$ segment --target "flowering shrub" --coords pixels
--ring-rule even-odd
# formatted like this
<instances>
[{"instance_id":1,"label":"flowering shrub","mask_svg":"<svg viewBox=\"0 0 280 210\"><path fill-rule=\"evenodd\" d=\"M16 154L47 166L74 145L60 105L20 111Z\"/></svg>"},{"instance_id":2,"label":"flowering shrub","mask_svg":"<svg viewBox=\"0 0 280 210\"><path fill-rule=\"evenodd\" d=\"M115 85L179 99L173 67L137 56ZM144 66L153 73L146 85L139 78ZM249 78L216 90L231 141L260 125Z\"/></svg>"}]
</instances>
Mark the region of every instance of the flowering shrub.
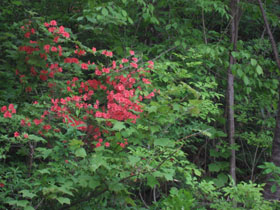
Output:
<instances>
[{"instance_id":1,"label":"flowering shrub","mask_svg":"<svg viewBox=\"0 0 280 210\"><path fill-rule=\"evenodd\" d=\"M96 51L95 46L90 49L85 47L79 42L70 39L70 33L62 26L57 26L57 21L53 20L48 23L44 23L44 27L37 25L33 22L29 22L21 27L25 40L22 46L19 47L20 54L20 58L24 60L24 64L15 71L23 88L31 96L40 89L44 91L48 96L43 100L49 105L40 117L29 120L29 125L37 126L38 132L43 137L45 133L54 132L58 133L63 131L57 125L52 127L49 123L53 121L65 123L70 126L75 127L85 135L82 138L84 143L92 147L98 147L102 145L109 147L112 143L103 140L102 138L115 134L111 130L114 120L125 122L136 123L136 121L142 111L141 102L143 99L150 99L155 96L156 90L151 91L147 95L143 92L151 83L145 76L153 67L153 62L149 60L147 67L138 67L138 60L135 56L134 51L130 51L130 56L119 61L114 60L110 62L113 57L113 53L106 50ZM106 60L106 64L99 63L99 59L91 60L89 58L98 56L104 56ZM123 148L127 143L127 141L121 142L116 143ZM22 119L21 127L26 127L25 119ZM5 117L11 117L11 114L5 112ZM75 45L75 50L70 49L71 45ZM42 33L48 37L42 37ZM60 81L66 81L65 85ZM41 99L37 98L40 104ZM38 102L36 100L35 107Z\"/></svg>"},{"instance_id":2,"label":"flowering shrub","mask_svg":"<svg viewBox=\"0 0 280 210\"><path fill-rule=\"evenodd\" d=\"M19 171L23 176L17 184L13 183L14 176L22 176L16 173L11 180L7 178L10 168L4 166L0 168L3 174L0 179L0 190L5 189L1 202L6 204L2 208L12 207L17 208L32 209L37 208L44 202L45 208L72 203L68 196L85 196L79 190L89 193L92 200L94 189L98 188L97 192L104 191L121 192L120 195L128 194L122 185L132 177L147 172L137 169L135 159L139 161L136 154L129 154L131 149L127 148L130 144L139 144L143 139L133 142L129 138L135 130L134 128L143 111L143 100L148 100L155 96L160 91L153 88L147 76L154 65L151 60L147 64L139 63L139 59L135 56L135 52L131 50L128 57L118 60L114 59L113 52L106 50L98 50L94 47L89 48L73 38L70 30L58 25L55 20L41 24L38 20L29 21L21 26L22 40L17 52L12 55L16 61L15 76L19 84L22 97L18 105L8 104L1 107L2 118L0 118L0 123L5 126L10 125L9 129L4 132L1 139L6 149L1 151L1 158L11 161L13 149L18 147L16 154L26 158L27 162ZM131 202L123 200L121 205ZM147 165L143 156L143 165ZM99 199L94 202L103 201Z\"/></svg>"}]
</instances>

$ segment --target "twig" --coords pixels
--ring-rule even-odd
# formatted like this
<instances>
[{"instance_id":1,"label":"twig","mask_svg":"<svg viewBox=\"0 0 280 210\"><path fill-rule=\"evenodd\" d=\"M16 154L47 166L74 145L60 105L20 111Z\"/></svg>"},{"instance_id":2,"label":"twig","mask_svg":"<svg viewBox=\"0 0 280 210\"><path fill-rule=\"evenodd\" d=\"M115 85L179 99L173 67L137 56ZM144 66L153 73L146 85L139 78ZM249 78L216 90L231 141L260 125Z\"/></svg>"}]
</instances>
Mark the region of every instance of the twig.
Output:
<instances>
[{"instance_id":1,"label":"twig","mask_svg":"<svg viewBox=\"0 0 280 210\"><path fill-rule=\"evenodd\" d=\"M148 206L143 198L141 193L139 189L139 196L144 205L148 210L149 208L149 206Z\"/></svg>"},{"instance_id":2,"label":"twig","mask_svg":"<svg viewBox=\"0 0 280 210\"><path fill-rule=\"evenodd\" d=\"M35 210L38 209L44 200L44 197L34 208Z\"/></svg>"},{"instance_id":3,"label":"twig","mask_svg":"<svg viewBox=\"0 0 280 210\"><path fill-rule=\"evenodd\" d=\"M153 189L153 197L155 204L157 202L156 197L156 184Z\"/></svg>"}]
</instances>

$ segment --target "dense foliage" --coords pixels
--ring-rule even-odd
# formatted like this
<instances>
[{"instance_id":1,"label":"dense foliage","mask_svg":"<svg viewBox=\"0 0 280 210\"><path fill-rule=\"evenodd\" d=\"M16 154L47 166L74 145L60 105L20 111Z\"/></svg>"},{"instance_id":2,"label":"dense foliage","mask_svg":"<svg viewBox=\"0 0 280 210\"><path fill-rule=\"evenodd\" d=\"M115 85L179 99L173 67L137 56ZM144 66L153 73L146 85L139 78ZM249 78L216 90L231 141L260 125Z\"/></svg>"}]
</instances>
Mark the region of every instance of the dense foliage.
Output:
<instances>
[{"instance_id":1,"label":"dense foliage","mask_svg":"<svg viewBox=\"0 0 280 210\"><path fill-rule=\"evenodd\" d=\"M271 182L271 192L278 192L280 183L280 168L270 161L279 97L279 73L257 1L240 1L239 37L234 47L230 27L233 22L231 1L213 0L136 0L102 1L94 0L62 1L46 0L28 1L10 0L1 2L0 63L0 209L198 209L202 210L211 209L262 209L269 210L280 208L278 201L265 200L262 193L267 182ZM235 144L228 141L228 97L227 86L229 69L234 77L234 104ZM280 7L277 0L269 0L264 4L276 43L279 43ZM236 183L232 173L232 151L236 152Z\"/></svg>"}]
</instances>

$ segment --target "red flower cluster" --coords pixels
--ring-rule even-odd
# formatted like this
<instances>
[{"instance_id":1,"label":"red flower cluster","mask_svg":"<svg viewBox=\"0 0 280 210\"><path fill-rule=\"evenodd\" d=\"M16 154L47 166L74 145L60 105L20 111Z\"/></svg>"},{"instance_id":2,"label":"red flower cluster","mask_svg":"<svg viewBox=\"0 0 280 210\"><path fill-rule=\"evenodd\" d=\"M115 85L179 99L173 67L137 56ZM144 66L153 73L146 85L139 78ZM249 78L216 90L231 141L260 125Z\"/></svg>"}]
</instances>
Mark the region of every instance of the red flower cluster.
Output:
<instances>
[{"instance_id":1,"label":"red flower cluster","mask_svg":"<svg viewBox=\"0 0 280 210\"><path fill-rule=\"evenodd\" d=\"M13 104L9 104L8 109L7 106L2 106L1 111L3 113L5 114L3 114L4 118L10 118L13 116L11 115L16 113L16 109L15 109Z\"/></svg>"}]
</instances>

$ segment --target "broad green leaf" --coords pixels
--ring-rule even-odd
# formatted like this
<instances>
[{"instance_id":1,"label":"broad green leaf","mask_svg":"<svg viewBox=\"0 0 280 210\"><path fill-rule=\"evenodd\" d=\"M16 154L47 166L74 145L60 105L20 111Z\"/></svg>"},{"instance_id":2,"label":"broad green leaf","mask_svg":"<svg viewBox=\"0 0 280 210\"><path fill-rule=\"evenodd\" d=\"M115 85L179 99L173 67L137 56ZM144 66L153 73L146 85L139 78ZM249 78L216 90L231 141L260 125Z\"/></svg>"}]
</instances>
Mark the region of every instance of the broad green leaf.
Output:
<instances>
[{"instance_id":1,"label":"broad green leaf","mask_svg":"<svg viewBox=\"0 0 280 210\"><path fill-rule=\"evenodd\" d=\"M277 189L276 184L273 184L271 188L271 192L274 193L275 193Z\"/></svg>"},{"instance_id":2,"label":"broad green leaf","mask_svg":"<svg viewBox=\"0 0 280 210\"><path fill-rule=\"evenodd\" d=\"M22 207L26 207L28 205L29 201L25 200L18 200L16 204L17 206Z\"/></svg>"},{"instance_id":3,"label":"broad green leaf","mask_svg":"<svg viewBox=\"0 0 280 210\"><path fill-rule=\"evenodd\" d=\"M122 191L124 189L124 185L121 183L113 183L113 182L109 184L109 188L111 191L118 192Z\"/></svg>"},{"instance_id":4,"label":"broad green leaf","mask_svg":"<svg viewBox=\"0 0 280 210\"><path fill-rule=\"evenodd\" d=\"M221 169L220 165L215 163L212 163L208 165L210 173L211 172L219 172Z\"/></svg>"},{"instance_id":5,"label":"broad green leaf","mask_svg":"<svg viewBox=\"0 0 280 210\"><path fill-rule=\"evenodd\" d=\"M89 167L92 172L96 171L101 165L105 166L106 167L107 165L106 160L102 157L98 155L93 155L92 159L90 161L90 165Z\"/></svg>"},{"instance_id":6,"label":"broad green leaf","mask_svg":"<svg viewBox=\"0 0 280 210\"><path fill-rule=\"evenodd\" d=\"M155 177L151 175L147 175L147 185L151 187L152 188L156 187L154 186L156 185L160 184L159 183Z\"/></svg>"},{"instance_id":7,"label":"broad green leaf","mask_svg":"<svg viewBox=\"0 0 280 210\"><path fill-rule=\"evenodd\" d=\"M247 76L245 75L243 76L243 80L246 86L247 85L249 84L249 80Z\"/></svg>"},{"instance_id":8,"label":"broad green leaf","mask_svg":"<svg viewBox=\"0 0 280 210\"><path fill-rule=\"evenodd\" d=\"M228 176L223 173L222 173L220 174L219 174L217 178L213 180L215 184L217 187L222 187L226 185L224 184L226 184L228 180Z\"/></svg>"},{"instance_id":9,"label":"broad green leaf","mask_svg":"<svg viewBox=\"0 0 280 210\"><path fill-rule=\"evenodd\" d=\"M257 61L255 59L251 59L251 64L252 66L256 66L257 65Z\"/></svg>"},{"instance_id":10,"label":"broad green leaf","mask_svg":"<svg viewBox=\"0 0 280 210\"><path fill-rule=\"evenodd\" d=\"M94 180L92 177L89 181L88 185L86 186L92 189L93 190L98 186L100 185L100 181L98 180Z\"/></svg>"},{"instance_id":11,"label":"broad green leaf","mask_svg":"<svg viewBox=\"0 0 280 210\"><path fill-rule=\"evenodd\" d=\"M75 155L78 157L82 157L83 158L87 156L86 152L84 148L80 148L76 150Z\"/></svg>"},{"instance_id":12,"label":"broad green leaf","mask_svg":"<svg viewBox=\"0 0 280 210\"><path fill-rule=\"evenodd\" d=\"M53 152L53 150L52 149L48 149L40 147L41 148L36 148L36 150L40 152L43 158L45 159L50 156Z\"/></svg>"},{"instance_id":13,"label":"broad green leaf","mask_svg":"<svg viewBox=\"0 0 280 210\"><path fill-rule=\"evenodd\" d=\"M105 16L109 15L108 14L108 10L106 8L102 8L102 9L101 13Z\"/></svg>"},{"instance_id":14,"label":"broad green leaf","mask_svg":"<svg viewBox=\"0 0 280 210\"><path fill-rule=\"evenodd\" d=\"M46 168L44 169L38 170L39 173L44 174L50 174L50 172L48 168Z\"/></svg>"},{"instance_id":15,"label":"broad green leaf","mask_svg":"<svg viewBox=\"0 0 280 210\"><path fill-rule=\"evenodd\" d=\"M239 54L239 53L234 51L232 52L231 53L234 58L237 58Z\"/></svg>"},{"instance_id":16,"label":"broad green leaf","mask_svg":"<svg viewBox=\"0 0 280 210\"><path fill-rule=\"evenodd\" d=\"M57 197L56 199L58 200L60 204L70 204L70 199L65 197Z\"/></svg>"},{"instance_id":17,"label":"broad green leaf","mask_svg":"<svg viewBox=\"0 0 280 210\"><path fill-rule=\"evenodd\" d=\"M263 74L263 70L261 66L259 64L256 68L256 70L259 75L262 74Z\"/></svg>"},{"instance_id":18,"label":"broad green leaf","mask_svg":"<svg viewBox=\"0 0 280 210\"><path fill-rule=\"evenodd\" d=\"M66 186L60 186L62 187L58 187L57 190L62 193L73 196L73 194L68 188L70 187Z\"/></svg>"},{"instance_id":19,"label":"broad green leaf","mask_svg":"<svg viewBox=\"0 0 280 210\"><path fill-rule=\"evenodd\" d=\"M132 19L129 17L127 18L129 23L132 24L134 23Z\"/></svg>"},{"instance_id":20,"label":"broad green leaf","mask_svg":"<svg viewBox=\"0 0 280 210\"><path fill-rule=\"evenodd\" d=\"M36 142L40 142L44 143L48 142L43 138L32 134L28 136L28 139L32 140Z\"/></svg>"},{"instance_id":21,"label":"broad green leaf","mask_svg":"<svg viewBox=\"0 0 280 210\"><path fill-rule=\"evenodd\" d=\"M193 169L194 174L197 176L201 176L201 171L197 169Z\"/></svg>"},{"instance_id":22,"label":"broad green leaf","mask_svg":"<svg viewBox=\"0 0 280 210\"><path fill-rule=\"evenodd\" d=\"M175 169L171 168L165 168L163 169L164 173L162 173L162 174L167 181L172 181L173 179L173 177L175 173Z\"/></svg>"},{"instance_id":23,"label":"broad green leaf","mask_svg":"<svg viewBox=\"0 0 280 210\"><path fill-rule=\"evenodd\" d=\"M133 201L134 200L129 197L126 197L125 200L126 203L131 205L132 206L136 206L135 202Z\"/></svg>"},{"instance_id":24,"label":"broad green leaf","mask_svg":"<svg viewBox=\"0 0 280 210\"><path fill-rule=\"evenodd\" d=\"M83 141L81 140L73 139L69 141L69 145L73 147L78 148L84 145Z\"/></svg>"},{"instance_id":25,"label":"broad green leaf","mask_svg":"<svg viewBox=\"0 0 280 210\"><path fill-rule=\"evenodd\" d=\"M158 111L157 110L157 106L151 106L147 108L147 111L150 113Z\"/></svg>"},{"instance_id":26,"label":"broad green leaf","mask_svg":"<svg viewBox=\"0 0 280 210\"><path fill-rule=\"evenodd\" d=\"M124 10L121 11L121 12L124 17L128 16L127 15L127 12Z\"/></svg>"},{"instance_id":27,"label":"broad green leaf","mask_svg":"<svg viewBox=\"0 0 280 210\"><path fill-rule=\"evenodd\" d=\"M13 200L6 202L10 205L15 205L19 207L23 207L23 208L27 207L27 206L29 202L30 201L24 200Z\"/></svg>"},{"instance_id":28,"label":"broad green leaf","mask_svg":"<svg viewBox=\"0 0 280 210\"><path fill-rule=\"evenodd\" d=\"M128 159L129 159L129 163L132 165L134 165L138 162L140 161L140 157L136 156L129 156Z\"/></svg>"},{"instance_id":29,"label":"broad green leaf","mask_svg":"<svg viewBox=\"0 0 280 210\"><path fill-rule=\"evenodd\" d=\"M28 190L22 190L18 192L22 193L22 196L25 197L31 198L31 199L35 196L37 195L33 193L32 193Z\"/></svg>"},{"instance_id":30,"label":"broad green leaf","mask_svg":"<svg viewBox=\"0 0 280 210\"><path fill-rule=\"evenodd\" d=\"M96 16L97 20L102 20L102 16L100 15L98 15Z\"/></svg>"},{"instance_id":31,"label":"broad green leaf","mask_svg":"<svg viewBox=\"0 0 280 210\"><path fill-rule=\"evenodd\" d=\"M239 68L238 67L237 71L236 71L238 76L241 77L242 77L243 73L243 71Z\"/></svg>"},{"instance_id":32,"label":"broad green leaf","mask_svg":"<svg viewBox=\"0 0 280 210\"><path fill-rule=\"evenodd\" d=\"M117 121L116 123L115 121L113 128L111 129L115 130L119 130L119 131L126 128L125 124L122 122Z\"/></svg>"}]
</instances>

